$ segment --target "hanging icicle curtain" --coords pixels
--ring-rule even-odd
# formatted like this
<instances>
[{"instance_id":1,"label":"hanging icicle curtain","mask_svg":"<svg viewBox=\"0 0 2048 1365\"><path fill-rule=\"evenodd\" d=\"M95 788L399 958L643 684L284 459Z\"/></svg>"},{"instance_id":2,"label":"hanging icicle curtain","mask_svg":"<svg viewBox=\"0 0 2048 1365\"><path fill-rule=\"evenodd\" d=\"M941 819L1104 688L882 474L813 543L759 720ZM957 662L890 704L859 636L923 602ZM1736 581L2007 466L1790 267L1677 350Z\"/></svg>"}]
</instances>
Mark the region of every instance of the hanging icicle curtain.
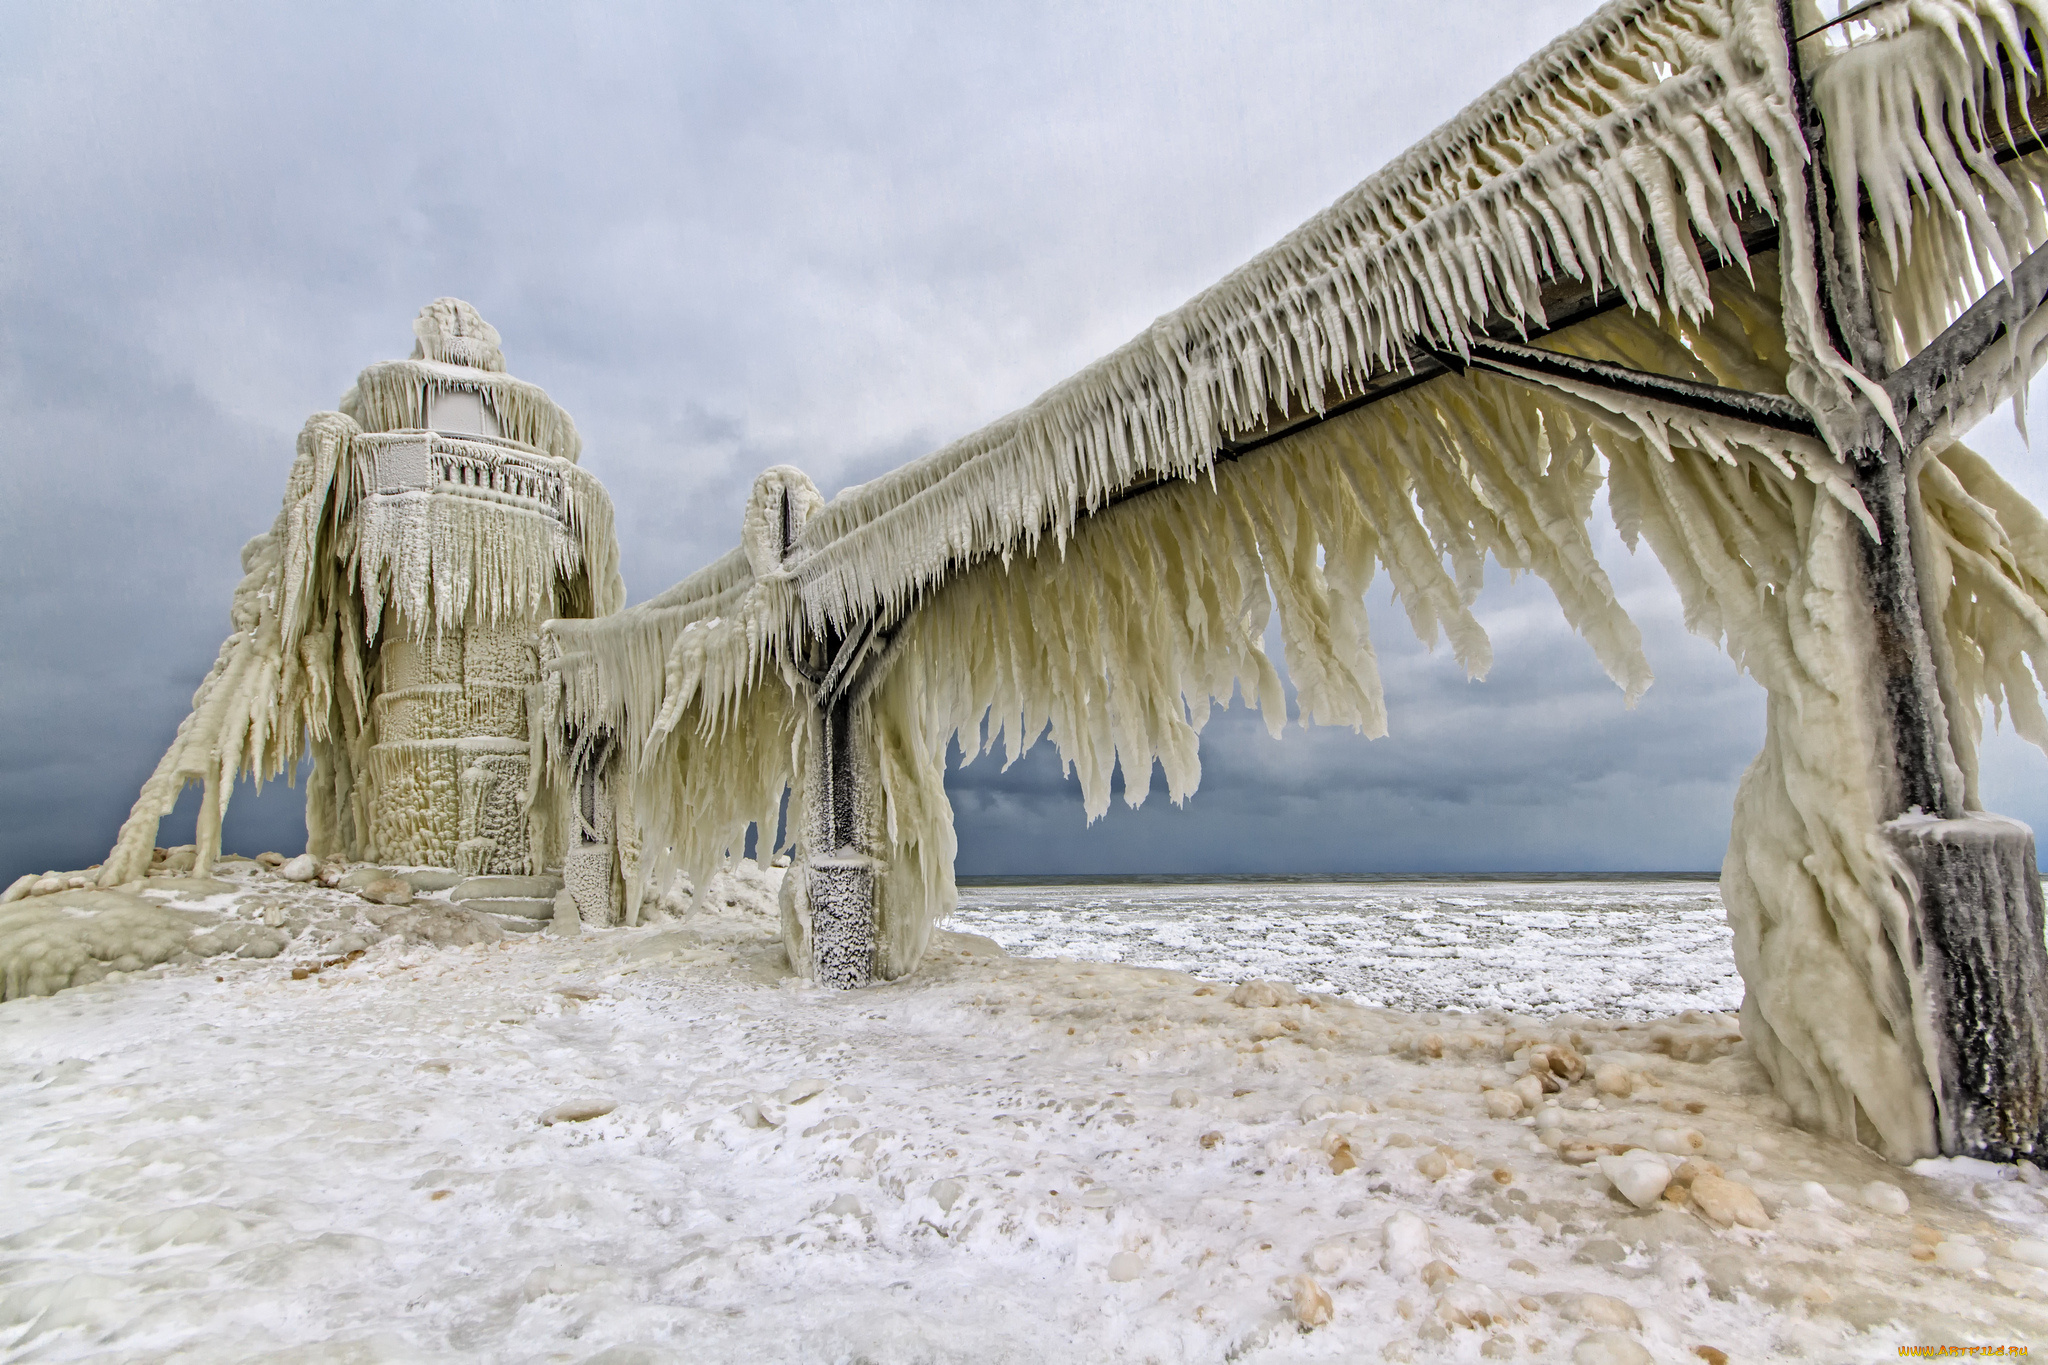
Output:
<instances>
[{"instance_id":1,"label":"hanging icicle curtain","mask_svg":"<svg viewBox=\"0 0 2048 1365\"><path fill-rule=\"evenodd\" d=\"M942 771L949 740L973 755L1000 741L1010 760L1048 733L1099 815L1121 764L1129 798L1142 801L1155 760L1178 801L1199 781L1197 737L1212 706L1239 694L1283 724L1286 696L1260 641L1275 610L1302 718L1382 734L1387 726L1361 596L1383 566L1414 629L1482 675L1491 652L1471 607L1486 559L1542 576L1627 698L1650 685L1639 638L1594 555L1588 523L1601 488L1624 536L1647 541L1675 577L1692 627L1719 640L1771 693L1771 735L1744 788L1724 891L1750 996L1745 1031L1802 1117L1902 1156L1932 1149L1924 1012L1898 969L1906 895L1877 831L1872 700L1854 644L1869 629L1850 561L1873 524L1842 459L1896 415L1886 394L1829 340L1784 17L1766 0L1613 3L1277 246L1018 413L816 509L776 565L738 554L616 619L554 626L562 714L621 729L651 877L674 865L702 882L812 763L802 721L813 687L802 642L873 634L884 643L861 697L881 792L871 852L888 868L877 909L877 970L907 972L951 899L952 836ZM1913 0L1806 40L1836 204L1867 204L1889 345L1902 360L2048 239L2028 105L2039 94L2044 12L2029 0ZM2003 705L2039 741L2038 664L2048 643L2048 542L2041 518L1982 461L1945 439L2023 388L2041 358L2031 322L1975 362L1914 474L1929 551L1952 573L1927 613L1952 669L1966 777L1981 700ZM1402 386L1421 352L1462 358L1479 336L1535 336L1553 350L1796 401L1812 436L1695 412L1556 376L1534 384L1474 370ZM1359 401L1378 384L1400 391L1234 458L1241 446ZM1548 303L1565 297L1620 305L1554 331Z\"/></svg>"},{"instance_id":2,"label":"hanging icicle curtain","mask_svg":"<svg viewBox=\"0 0 2048 1365\"><path fill-rule=\"evenodd\" d=\"M364 430L373 432L430 427L429 405L434 396L451 393L474 394L494 420L501 436L573 464L581 457L581 439L571 418L537 386L501 373L433 360L415 359L381 362L366 369L342 401L340 411L358 421Z\"/></svg>"}]
</instances>

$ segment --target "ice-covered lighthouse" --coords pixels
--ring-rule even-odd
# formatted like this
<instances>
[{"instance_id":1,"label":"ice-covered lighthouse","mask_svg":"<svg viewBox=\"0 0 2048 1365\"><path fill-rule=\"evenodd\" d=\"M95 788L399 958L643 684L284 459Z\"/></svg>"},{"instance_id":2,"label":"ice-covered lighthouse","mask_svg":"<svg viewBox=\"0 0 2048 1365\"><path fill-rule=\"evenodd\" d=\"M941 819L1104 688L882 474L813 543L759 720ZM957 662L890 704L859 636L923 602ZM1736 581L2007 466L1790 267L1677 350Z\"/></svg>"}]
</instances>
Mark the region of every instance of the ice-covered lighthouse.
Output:
<instances>
[{"instance_id":1,"label":"ice-covered lighthouse","mask_svg":"<svg viewBox=\"0 0 2048 1365\"><path fill-rule=\"evenodd\" d=\"M100 876L110 886L145 874L160 821L189 782L203 784L196 864L207 868L219 851L221 822L237 775L293 772L310 753L307 850L317 855L481 873L534 873L562 863L575 812L530 806L528 688L537 680L539 627L551 618L604 616L624 602L611 507L603 487L578 465L581 443L571 417L538 387L506 374L498 333L466 302L442 297L419 313L411 358L371 364L339 406L305 423L276 524L245 546L229 636L164 758L145 785ZM589 918L604 918L608 905L579 906Z\"/></svg>"}]
</instances>

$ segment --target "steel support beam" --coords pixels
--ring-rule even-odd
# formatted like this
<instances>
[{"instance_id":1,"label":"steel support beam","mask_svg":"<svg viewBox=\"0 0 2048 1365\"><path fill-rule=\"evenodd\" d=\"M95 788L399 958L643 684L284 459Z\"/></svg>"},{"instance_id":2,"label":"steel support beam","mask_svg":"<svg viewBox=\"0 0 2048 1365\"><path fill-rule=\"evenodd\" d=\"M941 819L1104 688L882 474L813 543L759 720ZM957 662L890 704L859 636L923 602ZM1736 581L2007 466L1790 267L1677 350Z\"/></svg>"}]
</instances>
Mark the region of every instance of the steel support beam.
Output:
<instances>
[{"instance_id":1,"label":"steel support beam","mask_svg":"<svg viewBox=\"0 0 2048 1365\"><path fill-rule=\"evenodd\" d=\"M822 686L812 701L813 770L805 781L803 870L812 958L808 974L820 984L850 990L872 984L878 868L864 847L868 791L867 733L852 691L842 687L829 695ZM831 642L839 676L862 646L856 638Z\"/></svg>"},{"instance_id":2,"label":"steel support beam","mask_svg":"<svg viewBox=\"0 0 2048 1365\"><path fill-rule=\"evenodd\" d=\"M2015 267L2007 280L1992 288L1949 327L1884 381L1907 451L1916 451L1960 404L1952 396L1965 371L2048 302L2048 245L2035 250Z\"/></svg>"},{"instance_id":3,"label":"steel support beam","mask_svg":"<svg viewBox=\"0 0 2048 1365\"><path fill-rule=\"evenodd\" d=\"M1418 348L1449 372L1461 375L1476 369L1539 383L1557 379L1732 420L1818 439L1820 433L1810 413L1797 400L1781 395L1759 394L1576 357L1533 347L1483 339L1473 339L1465 357L1424 344Z\"/></svg>"}]
</instances>

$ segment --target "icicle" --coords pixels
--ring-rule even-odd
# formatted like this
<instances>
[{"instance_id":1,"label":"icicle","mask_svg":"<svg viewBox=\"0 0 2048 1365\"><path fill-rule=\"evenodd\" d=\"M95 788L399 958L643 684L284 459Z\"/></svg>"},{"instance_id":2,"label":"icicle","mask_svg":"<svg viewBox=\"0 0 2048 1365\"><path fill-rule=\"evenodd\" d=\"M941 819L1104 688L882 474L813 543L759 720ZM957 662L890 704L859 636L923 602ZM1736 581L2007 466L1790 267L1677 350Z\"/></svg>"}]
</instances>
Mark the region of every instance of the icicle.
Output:
<instances>
[{"instance_id":1,"label":"icicle","mask_svg":"<svg viewBox=\"0 0 2048 1365\"><path fill-rule=\"evenodd\" d=\"M1265 254L1028 407L942 450L837 498L805 527L797 571L811 628L842 627L877 611L894 615L963 565L1033 550L1044 535L1063 545L1082 514L1136 481L1203 475L1222 443L1281 414L1313 412L1360 375L1400 367L1418 335L1460 352L1474 329L1499 320L1541 326L1541 287L1548 270L1618 289L1638 309L1702 320L1713 306L1695 236L1749 271L1731 200L1795 221L1804 211L1800 133L1792 121L1776 8L1757 0L1614 4L1540 53L1452 121ZM1926 133L1930 171L1865 153L1853 132L1830 144L1889 206L1933 187L1960 205L1963 184L1989 164L1973 142L1982 128L1959 73L2025 28L1993 0L1982 0L1994 23L1959 27L1946 39L1914 27L1899 38L1949 55L1915 60L1887 79L1882 59L1865 63L1890 100L1951 101ZM1851 390L1869 387L1835 355L1810 308L1815 266L1802 233L1790 232L1786 325L1791 385L1839 442L1859 420ZM1991 178L1964 209L1976 238L2012 237L2011 223L2042 221ZM1823 91L1847 91L1854 82L1822 72Z\"/></svg>"},{"instance_id":2,"label":"icicle","mask_svg":"<svg viewBox=\"0 0 2048 1365\"><path fill-rule=\"evenodd\" d=\"M624 598L609 500L595 480L564 459L484 441L409 432L402 440L417 449L417 485L385 492L378 462L394 448L394 437L366 435L351 417L329 412L308 419L274 527L248 544L230 613L233 629L169 749L145 785L102 871L103 884L114 885L145 874L158 823L189 781L205 781L219 794L209 806L209 823L223 809L237 775L292 774L310 745L321 790L308 794L309 849L360 853L367 829L349 801L361 799L352 777L368 762L368 672L389 601L417 639L471 625L537 620L565 608L598 613L616 610ZM433 454L497 472L502 489L472 483L450 497L428 472Z\"/></svg>"},{"instance_id":3,"label":"icicle","mask_svg":"<svg viewBox=\"0 0 2048 1365\"><path fill-rule=\"evenodd\" d=\"M336 561L330 548L335 502L349 491L350 443L359 430L347 417L331 413L314 415L301 432L283 506L270 531L253 539L243 551L244 574L229 609L233 629L194 696L191 711L143 789L102 868L101 885L117 885L146 874L159 820L170 812L185 784L201 780L217 793L208 810L217 817L237 773L252 772L258 780L295 769L309 735L317 749L326 742L334 700L329 681L333 656L360 648L355 636L338 637L332 602ZM201 844L219 840L217 831L201 830Z\"/></svg>"},{"instance_id":4,"label":"icicle","mask_svg":"<svg viewBox=\"0 0 2048 1365\"><path fill-rule=\"evenodd\" d=\"M538 387L502 373L425 359L380 362L363 371L342 408L369 433L428 428L430 399L439 393L475 394L494 419L500 435L574 464L580 457L581 441L572 419Z\"/></svg>"},{"instance_id":5,"label":"icicle","mask_svg":"<svg viewBox=\"0 0 2048 1365\"><path fill-rule=\"evenodd\" d=\"M1415 632L1481 675L1492 651L1471 610L1487 561L1540 575L1629 701L1651 682L1640 639L1593 551L1588 520L1604 478L1616 527L1670 568L1691 628L1715 639L1771 693L1768 743L1744 784L1725 891L1751 999L1745 1029L1804 1120L1912 1156L1931 1132L1915 1005L1896 983L1905 901L1880 838L1853 550L1870 517L1828 446L1560 380L1542 388L1476 371L1430 381L1227 462L1218 449L1404 365L1418 338L1460 353L1482 327L1542 327L1542 286L1560 270L1633 305L1547 336L1554 349L1800 399L1836 446L1860 434L1870 385L1828 343L1777 5L1766 0L1623 0L1550 46L1457 118L1262 256L1026 408L826 504L806 520L790 557L757 517L736 552L663 596L608 621L554 624L548 716L625 735L647 865L685 868L701 886L811 761L797 641L878 621L894 632L888 663L858 706L877 750L878 838L893 869L878 904L885 976L909 969L952 897L946 746L1016 757L1049 737L1097 817L1121 768L1127 800L1143 800L1157 763L1176 802L1200 782L1198 732L1213 708L1242 696L1278 731L1288 704L1262 635L1274 611L1302 718L1382 734L1388 722L1361 596L1381 564ZM1814 75L1844 211L1861 185L1877 213L1893 347L1910 351L2048 235L2048 209L2033 170L1990 162L1980 93L2003 59L2025 73L2043 29L2033 0L1918 0ZM1956 583L1937 613L1967 706L1989 699L2037 742L2048 741L2037 673L2048 650L2048 524L1950 436L2022 387L2048 343L2048 322L2032 322L1956 378L1919 478L1932 547ZM439 378L413 370L368 384L359 410L398 414ZM353 550L359 562L406 566L418 559L397 516ZM1787 225L1779 251L1748 255L1737 227L1736 200ZM1765 964L1791 953L1811 967L1798 984ZM1709 272L1696 241L1739 268ZM1958 759L1975 782L1968 734Z\"/></svg>"}]
</instances>

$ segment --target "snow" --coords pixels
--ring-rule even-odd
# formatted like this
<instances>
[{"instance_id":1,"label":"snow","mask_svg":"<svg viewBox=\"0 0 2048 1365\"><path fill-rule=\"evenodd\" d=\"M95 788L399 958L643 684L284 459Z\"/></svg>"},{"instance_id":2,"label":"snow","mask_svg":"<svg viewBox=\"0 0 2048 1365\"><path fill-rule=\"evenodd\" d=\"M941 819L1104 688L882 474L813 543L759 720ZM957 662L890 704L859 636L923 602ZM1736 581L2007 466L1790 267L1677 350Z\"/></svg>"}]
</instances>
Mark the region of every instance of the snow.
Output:
<instances>
[{"instance_id":1,"label":"snow","mask_svg":"<svg viewBox=\"0 0 2048 1365\"><path fill-rule=\"evenodd\" d=\"M983 937L942 931L915 977L856 993L812 989L786 972L772 902L778 874L741 865L694 915L627 929L442 949L377 936L365 901L223 863L226 891L171 896L232 920L288 905L306 921L280 959L174 963L0 1008L0 1138L9 1148L8 1197L0 1202L0 1355L10 1360L603 1361L1469 1360L1521 1355L1675 1361L1708 1344L1735 1358L1895 1359L1899 1344L2026 1342L2048 1328L2047 1205L2033 1170L1935 1162L1901 1170L1846 1142L1793 1129L1725 1014L1653 1020L1380 1010L1277 983L1238 987L1162 969L1007 955ZM1767 1212L1766 1228L1719 1227L1665 1199L1642 1211L1612 1192L1587 1144L1614 1138L1650 1148L1655 1133L1715 1164ZM1570 1081L1531 1119L1488 1118L1480 1092L1509 1082L1518 1058L1625 1068L1628 1098ZM1863 1191L1875 1180L1897 1187L1905 1214L1873 1209ZM1576 913L1553 885L1534 887L1543 919ZM1653 907L1671 883L1605 886Z\"/></svg>"},{"instance_id":2,"label":"snow","mask_svg":"<svg viewBox=\"0 0 2048 1365\"><path fill-rule=\"evenodd\" d=\"M1742 995L1723 909L1712 882L1418 878L1371 882L1303 882L1075 885L985 885L965 887L948 927L987 936L1012 953L1127 963L1228 978L1282 977L1307 990L1341 994L1362 1004L1409 1010L1494 1008L1641 1019L1690 1009L1728 1012L1739 1007Z\"/></svg>"}]
</instances>

